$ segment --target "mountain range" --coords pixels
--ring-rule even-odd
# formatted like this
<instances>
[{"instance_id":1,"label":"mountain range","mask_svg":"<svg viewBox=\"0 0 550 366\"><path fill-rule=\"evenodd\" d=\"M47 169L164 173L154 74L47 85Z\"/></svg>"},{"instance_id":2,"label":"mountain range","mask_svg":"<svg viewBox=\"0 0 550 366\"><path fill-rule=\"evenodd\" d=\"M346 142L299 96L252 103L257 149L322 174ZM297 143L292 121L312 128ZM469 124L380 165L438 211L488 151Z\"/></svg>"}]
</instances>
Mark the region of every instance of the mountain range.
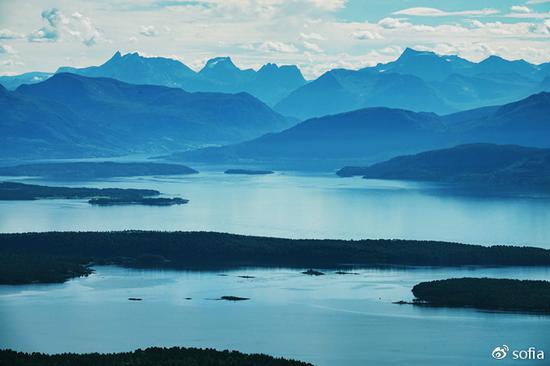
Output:
<instances>
[{"instance_id":1,"label":"mountain range","mask_svg":"<svg viewBox=\"0 0 550 366\"><path fill-rule=\"evenodd\" d=\"M20 86L13 92L0 87L0 156L7 157L43 158L85 156L101 156L142 152L153 153L166 152L211 144L224 144L246 140L269 132L282 130L293 123L274 112L265 104L246 93L231 94L215 93L190 93L180 89L161 86L128 84L117 80L105 78L93 78L67 73L59 73L40 83Z\"/></svg>"},{"instance_id":2,"label":"mountain range","mask_svg":"<svg viewBox=\"0 0 550 366\"><path fill-rule=\"evenodd\" d=\"M293 65L286 65L280 66L270 63L263 66L257 71L250 69L242 70L233 63L230 57L218 57L208 60L204 67L198 72L196 72L178 60L160 57L144 57L136 53L130 53L123 55L117 51L113 57L102 65L83 68L63 67L59 68L56 73L71 73L91 77L102 77L111 78L134 84L158 85L181 88L187 91L234 93L245 92L251 94L268 104L272 105L306 82L298 68Z\"/></svg>"},{"instance_id":3,"label":"mountain range","mask_svg":"<svg viewBox=\"0 0 550 366\"><path fill-rule=\"evenodd\" d=\"M44 81L53 75L52 73L42 72L30 72L22 74L11 76L0 76L0 85L9 90L14 90L21 85L26 84L33 84Z\"/></svg>"},{"instance_id":4,"label":"mountain range","mask_svg":"<svg viewBox=\"0 0 550 366\"><path fill-rule=\"evenodd\" d=\"M345 167L336 173L341 176L354 176L358 175L373 179L390 179L428 181L438 181L497 185L530 186L538 186L550 188L550 149L531 148L514 145L476 144L467 144L445 149L424 152L414 155L401 156L366 167Z\"/></svg>"},{"instance_id":5,"label":"mountain range","mask_svg":"<svg viewBox=\"0 0 550 366\"><path fill-rule=\"evenodd\" d=\"M135 52L122 55L119 51L102 65L83 68L60 67L56 73L68 72L90 77L107 77L134 84L158 85L182 88L190 93L195 91L233 93L246 92L265 102L281 114L302 120L369 107L388 107L444 114L487 106L505 104L542 91L550 91L550 63L535 65L522 60L506 60L497 56L491 56L478 63L472 62L454 55L438 55L432 52L407 48L396 60L357 70L335 69L328 71L311 82L306 82L299 69L293 65L279 66L269 63L256 70L238 68L228 56L209 59L198 73L178 60L160 57L144 57ZM21 75L0 77L0 84L11 90L20 85L39 82L52 75L47 73L30 73Z\"/></svg>"},{"instance_id":6,"label":"mountain range","mask_svg":"<svg viewBox=\"0 0 550 366\"><path fill-rule=\"evenodd\" d=\"M295 90L275 105L275 110L285 115L303 119L338 113L373 106L382 106L443 114L485 106L502 104L523 98L536 92L550 91L548 78L550 74L550 63L534 65L523 60L509 61L496 56L491 56L477 64L456 56L443 56L427 51L418 51L407 48L398 59L392 62L358 70L349 70L337 69L328 71L315 80Z\"/></svg>"},{"instance_id":7,"label":"mountain range","mask_svg":"<svg viewBox=\"0 0 550 366\"><path fill-rule=\"evenodd\" d=\"M212 147L174 154L169 159L188 162L255 162L271 167L311 167L334 168L357 163L370 164L403 154L408 154L466 143L475 143L480 142L506 144L517 144L550 148L550 93L543 92L513 103L495 107L486 107L443 116L429 113L379 107L362 109L350 112L310 119L278 133L273 133L245 142L222 147Z\"/></svg>"}]
</instances>

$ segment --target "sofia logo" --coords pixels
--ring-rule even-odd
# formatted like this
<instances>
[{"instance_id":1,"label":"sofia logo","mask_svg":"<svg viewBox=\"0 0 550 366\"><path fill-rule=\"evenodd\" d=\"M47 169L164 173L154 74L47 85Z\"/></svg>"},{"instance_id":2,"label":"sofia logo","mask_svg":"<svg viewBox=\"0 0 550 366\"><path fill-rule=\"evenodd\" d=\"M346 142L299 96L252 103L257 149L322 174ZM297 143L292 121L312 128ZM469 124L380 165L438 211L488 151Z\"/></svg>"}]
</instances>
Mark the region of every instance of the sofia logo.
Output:
<instances>
[{"instance_id":1,"label":"sofia logo","mask_svg":"<svg viewBox=\"0 0 550 366\"><path fill-rule=\"evenodd\" d=\"M497 360L501 360L505 358L507 355L509 351L509 347L506 345L501 345L503 346L498 346L493 350L491 354L493 358Z\"/></svg>"}]
</instances>

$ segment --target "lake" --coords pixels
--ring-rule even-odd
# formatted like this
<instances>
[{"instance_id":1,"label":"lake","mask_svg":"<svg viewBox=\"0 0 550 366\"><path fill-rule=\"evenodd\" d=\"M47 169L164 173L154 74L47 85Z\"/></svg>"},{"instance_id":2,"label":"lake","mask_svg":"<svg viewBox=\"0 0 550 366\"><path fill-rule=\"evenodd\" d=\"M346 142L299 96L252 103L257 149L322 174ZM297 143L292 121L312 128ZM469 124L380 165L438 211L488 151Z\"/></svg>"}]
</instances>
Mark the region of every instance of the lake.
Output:
<instances>
[{"instance_id":1,"label":"lake","mask_svg":"<svg viewBox=\"0 0 550 366\"><path fill-rule=\"evenodd\" d=\"M483 312L469 309L436 309L391 304L399 300L411 300L411 287L420 281L467 276L550 280L550 268L397 268L359 269L357 275L338 275L328 271L326 276L310 277L290 269L244 269L222 273L208 272L142 271L100 265L92 276L52 285L0 286L0 348L11 348L22 351L63 352L114 352L150 346L191 346L265 353L308 361L320 366L359 365L485 365L492 362L490 352L504 343L514 349L526 349L532 346L550 353L550 317L521 314ZM82 200L51 200L0 202L0 232L68 230L113 230L136 229L167 230L202 230L296 238L393 238L441 240L483 244L502 243L550 247L550 198L542 197L473 194L425 183L338 178L334 175L282 173L264 176L227 175L213 170L190 176L117 178L103 181L65 182L30 179L18 181L37 184L157 189L167 195L176 195L191 200L187 205L167 207L135 206L95 207ZM231 302L214 300L225 295L249 297L249 301ZM128 301L129 297L144 298L140 302ZM510 359L498 364L514 364Z\"/></svg>"},{"instance_id":2,"label":"lake","mask_svg":"<svg viewBox=\"0 0 550 366\"><path fill-rule=\"evenodd\" d=\"M338 275L328 271L325 276L311 277L290 269L246 269L221 273L161 271L140 271L107 266L96 268L97 272L88 278L75 279L60 285L0 286L0 348L8 347L24 351L61 352L114 352L156 345L168 346L177 345L234 349L250 353L259 352L309 361L319 366L402 365L445 366L487 365L493 362L490 355L494 347L507 343L511 349L526 349L531 346L550 352L550 317L484 312L467 309L434 309L392 304L393 300L411 300L410 288L417 282L450 277L482 276L531 279L550 279L550 269L523 268L403 269L360 269L357 275ZM229 302L215 299L227 295L250 297L249 301ZM140 297L143 301L128 301L128 297ZM504 360L498 364L515 364ZM241 278L242 274L256 278Z\"/></svg>"},{"instance_id":3,"label":"lake","mask_svg":"<svg viewBox=\"0 0 550 366\"><path fill-rule=\"evenodd\" d=\"M340 238L345 239L378 238L427 239L480 244L507 244L530 245L550 248L550 199L546 197L512 197L466 194L423 183L368 180L357 178L339 178L331 174L322 175L283 173L264 176L227 175L217 171L207 171L197 175L173 177L144 177L113 179L94 182L65 182L28 179L26 183L99 187L152 188L169 195L177 195L190 200L188 205L167 207L133 206L105 207L93 207L84 200L52 200L0 202L0 232L46 231L57 230L116 230L133 229L168 230L200 230L295 238Z\"/></svg>"}]
</instances>

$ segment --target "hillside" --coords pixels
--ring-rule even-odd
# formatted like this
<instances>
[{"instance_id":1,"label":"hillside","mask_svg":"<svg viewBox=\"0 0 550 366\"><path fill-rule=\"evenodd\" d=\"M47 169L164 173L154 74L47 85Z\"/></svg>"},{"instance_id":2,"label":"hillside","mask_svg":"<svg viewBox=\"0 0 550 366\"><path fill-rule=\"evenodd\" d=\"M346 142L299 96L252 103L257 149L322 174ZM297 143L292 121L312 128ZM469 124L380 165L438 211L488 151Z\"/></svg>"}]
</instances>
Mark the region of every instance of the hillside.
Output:
<instances>
[{"instance_id":1,"label":"hillside","mask_svg":"<svg viewBox=\"0 0 550 366\"><path fill-rule=\"evenodd\" d=\"M402 156L366 167L346 167L336 173L341 176L347 176L360 175L366 178L379 179L388 179L437 181L499 185L528 186L536 186L550 188L550 149L531 148L511 145L477 144L469 144L446 149L425 152L414 155Z\"/></svg>"},{"instance_id":2,"label":"hillside","mask_svg":"<svg viewBox=\"0 0 550 366\"><path fill-rule=\"evenodd\" d=\"M550 147L550 121L547 116L550 115L550 93L540 93L520 101L501 106L489 107L462 112L441 117L431 113L418 113L404 110L384 108L370 108L308 120L282 132L268 135L249 141L224 147L201 149L173 155L171 159L184 161L217 162L269 162L269 167L288 168L299 168L314 167L336 169L346 165L367 165L401 155L448 147L468 143L479 143L513 144L540 147Z\"/></svg>"},{"instance_id":3,"label":"hillside","mask_svg":"<svg viewBox=\"0 0 550 366\"><path fill-rule=\"evenodd\" d=\"M37 156L41 158L65 156L100 156L136 152L165 152L208 144L220 144L242 141L270 132L281 130L290 125L289 121L274 112L266 105L248 94L189 93L180 89L148 85L134 85L107 78L90 78L67 73L57 74L43 82L31 85L23 85L14 92L0 89L0 126L2 146L1 156L28 157Z\"/></svg>"},{"instance_id":4,"label":"hillside","mask_svg":"<svg viewBox=\"0 0 550 366\"><path fill-rule=\"evenodd\" d=\"M445 103L426 82L416 76L387 73L377 73L337 69L329 71L317 79L299 88L275 105L274 109L282 114L304 119L326 115L346 112L367 107L386 107L404 109L420 112L427 111L441 113L447 113L455 110Z\"/></svg>"},{"instance_id":5,"label":"hillside","mask_svg":"<svg viewBox=\"0 0 550 366\"><path fill-rule=\"evenodd\" d=\"M221 147L206 148L172 155L170 159L178 161L223 162L247 161L270 162L271 166L294 167L314 166L333 169L342 161L363 161L363 159L381 160L398 152L410 152L419 151L429 146L438 146L443 144L445 126L436 114L418 113L397 109L379 108L371 108L308 120L279 133L269 134L247 142Z\"/></svg>"}]
</instances>

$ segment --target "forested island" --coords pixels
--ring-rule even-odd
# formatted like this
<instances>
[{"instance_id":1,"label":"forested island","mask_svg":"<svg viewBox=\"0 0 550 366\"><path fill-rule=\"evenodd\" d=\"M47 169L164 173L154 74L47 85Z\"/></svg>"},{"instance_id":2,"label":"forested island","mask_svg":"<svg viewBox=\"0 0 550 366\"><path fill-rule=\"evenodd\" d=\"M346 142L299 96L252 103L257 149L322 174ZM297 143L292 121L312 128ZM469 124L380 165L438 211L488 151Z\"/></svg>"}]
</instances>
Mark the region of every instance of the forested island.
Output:
<instances>
[{"instance_id":1,"label":"forested island","mask_svg":"<svg viewBox=\"0 0 550 366\"><path fill-rule=\"evenodd\" d=\"M219 270L250 266L263 267L315 268L347 269L357 267L385 265L433 266L491 265L522 266L550 266L550 250L531 247L501 246L484 246L432 241L394 240L304 240L261 237L209 232L178 232L125 231L121 232L56 232L0 234L0 259L10 265L0 265L0 283L61 282L72 277L88 273L92 264L112 264L135 268L159 268L201 270Z\"/></svg>"},{"instance_id":2,"label":"forested island","mask_svg":"<svg viewBox=\"0 0 550 366\"><path fill-rule=\"evenodd\" d=\"M130 198L94 198L88 201L90 204L100 206L130 205L162 206L180 205L190 202L186 199L180 198L148 198L138 197L134 198L128 197Z\"/></svg>"},{"instance_id":3,"label":"forested island","mask_svg":"<svg viewBox=\"0 0 550 366\"><path fill-rule=\"evenodd\" d=\"M141 189L95 188L56 187L26 184L13 182L0 182L0 200L30 200L54 198L61 199L89 199L88 203L99 206L130 205L167 206L185 204L190 202L186 199L176 197L174 198L156 197L161 194L158 190Z\"/></svg>"},{"instance_id":4,"label":"forested island","mask_svg":"<svg viewBox=\"0 0 550 366\"><path fill-rule=\"evenodd\" d=\"M412 304L428 306L459 307L470 307L485 310L531 312L550 314L550 281L482 278L456 278L450 279L419 283L413 287L412 292L416 298Z\"/></svg>"},{"instance_id":5,"label":"forested island","mask_svg":"<svg viewBox=\"0 0 550 366\"><path fill-rule=\"evenodd\" d=\"M270 170L262 170L242 169L228 169L223 173L227 174L242 175L265 175L274 174L274 172Z\"/></svg>"},{"instance_id":6,"label":"forested island","mask_svg":"<svg viewBox=\"0 0 550 366\"><path fill-rule=\"evenodd\" d=\"M235 351L219 351L212 349L184 348L180 347L164 348L153 347L143 350L139 349L131 352L104 354L97 353L83 354L68 353L51 355L39 353L23 353L10 350L0 350L0 364L14 366L106 366L168 366L181 365L222 366L313 366L304 362L271 357L263 354L246 354Z\"/></svg>"},{"instance_id":7,"label":"forested island","mask_svg":"<svg viewBox=\"0 0 550 366\"><path fill-rule=\"evenodd\" d=\"M160 192L156 190L142 189L99 188L56 187L12 182L0 182L0 200L32 200L49 198L68 199L81 199L99 197L107 197L123 199L142 197L151 197L160 195Z\"/></svg>"},{"instance_id":8,"label":"forested island","mask_svg":"<svg viewBox=\"0 0 550 366\"><path fill-rule=\"evenodd\" d=\"M37 163L0 167L0 176L21 176L42 177L50 179L60 179L79 180L118 177L142 176L159 175L175 175L194 174L199 172L184 165L176 164L145 162L106 162L66 162L44 163Z\"/></svg>"}]
</instances>

